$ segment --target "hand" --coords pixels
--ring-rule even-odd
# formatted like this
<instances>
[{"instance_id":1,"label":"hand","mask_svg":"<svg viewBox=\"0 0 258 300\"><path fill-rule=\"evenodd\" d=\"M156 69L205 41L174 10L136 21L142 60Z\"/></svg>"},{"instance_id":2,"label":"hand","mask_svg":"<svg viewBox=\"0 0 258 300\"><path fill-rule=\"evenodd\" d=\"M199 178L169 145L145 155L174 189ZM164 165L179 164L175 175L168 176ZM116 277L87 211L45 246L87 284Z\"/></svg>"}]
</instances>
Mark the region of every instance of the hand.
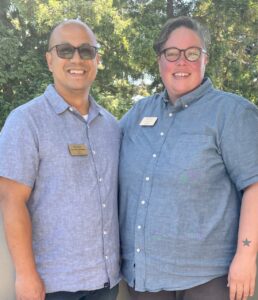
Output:
<instances>
[{"instance_id":1,"label":"hand","mask_svg":"<svg viewBox=\"0 0 258 300\"><path fill-rule=\"evenodd\" d=\"M246 253L247 254L236 254L232 262L229 270L228 279L228 284L230 291L230 300L247 300L248 296L253 296L255 288L256 268L256 256L253 257Z\"/></svg>"},{"instance_id":2,"label":"hand","mask_svg":"<svg viewBox=\"0 0 258 300\"><path fill-rule=\"evenodd\" d=\"M18 275L17 273L15 285L16 291L16 300L44 300L45 298L45 289L44 284L37 272L27 275Z\"/></svg>"}]
</instances>

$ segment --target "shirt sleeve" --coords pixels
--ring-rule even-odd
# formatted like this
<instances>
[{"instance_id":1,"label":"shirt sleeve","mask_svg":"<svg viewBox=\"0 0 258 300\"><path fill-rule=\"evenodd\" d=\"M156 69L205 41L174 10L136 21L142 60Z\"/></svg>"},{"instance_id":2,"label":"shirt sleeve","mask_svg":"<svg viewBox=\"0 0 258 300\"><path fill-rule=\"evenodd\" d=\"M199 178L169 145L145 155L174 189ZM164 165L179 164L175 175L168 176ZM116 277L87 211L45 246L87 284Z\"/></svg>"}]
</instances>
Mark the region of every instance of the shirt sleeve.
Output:
<instances>
[{"instance_id":1,"label":"shirt sleeve","mask_svg":"<svg viewBox=\"0 0 258 300\"><path fill-rule=\"evenodd\" d=\"M38 142L35 129L30 115L18 109L13 111L8 117L0 135L0 176L22 183L32 188L34 184L37 175L39 163L39 159Z\"/></svg>"},{"instance_id":2,"label":"shirt sleeve","mask_svg":"<svg viewBox=\"0 0 258 300\"><path fill-rule=\"evenodd\" d=\"M258 182L258 110L254 105L250 104L245 106L239 105L238 106L234 114L229 119L223 131L221 142L221 150L224 162L227 170L231 179L235 184L238 190L240 191L257 182Z\"/></svg>"}]
</instances>

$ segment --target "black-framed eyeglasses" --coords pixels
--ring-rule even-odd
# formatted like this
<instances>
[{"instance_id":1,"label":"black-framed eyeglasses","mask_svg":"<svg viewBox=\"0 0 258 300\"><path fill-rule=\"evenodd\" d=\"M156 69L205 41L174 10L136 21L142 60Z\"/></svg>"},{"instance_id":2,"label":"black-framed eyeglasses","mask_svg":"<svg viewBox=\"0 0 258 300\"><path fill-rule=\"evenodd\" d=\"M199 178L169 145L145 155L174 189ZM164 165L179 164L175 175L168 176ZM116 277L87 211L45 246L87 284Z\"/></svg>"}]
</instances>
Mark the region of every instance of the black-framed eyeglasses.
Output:
<instances>
[{"instance_id":1,"label":"black-framed eyeglasses","mask_svg":"<svg viewBox=\"0 0 258 300\"><path fill-rule=\"evenodd\" d=\"M163 49L160 53L161 56L163 53L166 59L167 60L171 62L177 61L181 56L182 51L183 52L185 59L191 62L193 62L197 61L200 57L202 53L205 53L206 55L207 51L206 50L198 47L190 47L186 49L179 49L175 47L171 47L169 48Z\"/></svg>"},{"instance_id":2,"label":"black-framed eyeglasses","mask_svg":"<svg viewBox=\"0 0 258 300\"><path fill-rule=\"evenodd\" d=\"M77 50L81 59L86 60L94 59L98 50L99 47L97 46L93 46L85 43L80 45L79 47L75 47L68 43L64 43L66 44L62 44L56 45L50 48L48 51L49 53L52 49L56 48L57 56L63 59L72 59L76 50Z\"/></svg>"}]
</instances>

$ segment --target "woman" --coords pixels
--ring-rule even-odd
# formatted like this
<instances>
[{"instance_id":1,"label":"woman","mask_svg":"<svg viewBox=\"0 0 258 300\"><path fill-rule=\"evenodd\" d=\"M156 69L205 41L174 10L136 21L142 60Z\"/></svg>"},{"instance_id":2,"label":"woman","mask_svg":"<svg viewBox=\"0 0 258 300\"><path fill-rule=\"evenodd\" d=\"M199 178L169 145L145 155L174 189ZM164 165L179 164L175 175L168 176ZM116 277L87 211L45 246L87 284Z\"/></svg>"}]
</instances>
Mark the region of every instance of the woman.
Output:
<instances>
[{"instance_id":1,"label":"woman","mask_svg":"<svg viewBox=\"0 0 258 300\"><path fill-rule=\"evenodd\" d=\"M153 47L157 54L160 74L165 87L164 92L150 96L138 102L121 120L123 135L120 163L120 216L122 273L129 287L131 299L184 300L245 300L254 293L258 236L258 113L256 107L242 97L214 89L209 78L204 77L205 69L208 59L208 33L198 22L188 17L182 17L167 21Z\"/></svg>"}]
</instances>

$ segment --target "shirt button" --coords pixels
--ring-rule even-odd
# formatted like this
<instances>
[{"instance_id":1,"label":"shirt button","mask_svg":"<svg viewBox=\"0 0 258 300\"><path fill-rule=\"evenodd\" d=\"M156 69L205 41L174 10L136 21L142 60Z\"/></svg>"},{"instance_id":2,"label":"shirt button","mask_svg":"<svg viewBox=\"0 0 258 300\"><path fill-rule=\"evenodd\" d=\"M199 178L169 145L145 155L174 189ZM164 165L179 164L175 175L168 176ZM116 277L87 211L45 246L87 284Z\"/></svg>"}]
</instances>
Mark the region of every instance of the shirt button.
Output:
<instances>
[{"instance_id":1,"label":"shirt button","mask_svg":"<svg viewBox=\"0 0 258 300\"><path fill-rule=\"evenodd\" d=\"M96 153L93 149L92 152L94 156Z\"/></svg>"},{"instance_id":2,"label":"shirt button","mask_svg":"<svg viewBox=\"0 0 258 300\"><path fill-rule=\"evenodd\" d=\"M172 117L173 115L173 113L169 113L169 117Z\"/></svg>"},{"instance_id":3,"label":"shirt button","mask_svg":"<svg viewBox=\"0 0 258 300\"><path fill-rule=\"evenodd\" d=\"M186 108L189 106L186 104L183 106Z\"/></svg>"},{"instance_id":4,"label":"shirt button","mask_svg":"<svg viewBox=\"0 0 258 300\"><path fill-rule=\"evenodd\" d=\"M104 204L103 202L102 207L105 208L106 206L105 202Z\"/></svg>"},{"instance_id":5,"label":"shirt button","mask_svg":"<svg viewBox=\"0 0 258 300\"><path fill-rule=\"evenodd\" d=\"M148 181L151 179L148 177L146 177L145 180Z\"/></svg>"},{"instance_id":6,"label":"shirt button","mask_svg":"<svg viewBox=\"0 0 258 300\"><path fill-rule=\"evenodd\" d=\"M164 136L164 132L160 132L160 136Z\"/></svg>"},{"instance_id":7,"label":"shirt button","mask_svg":"<svg viewBox=\"0 0 258 300\"><path fill-rule=\"evenodd\" d=\"M103 179L101 178L99 178L99 182L102 182Z\"/></svg>"},{"instance_id":8,"label":"shirt button","mask_svg":"<svg viewBox=\"0 0 258 300\"><path fill-rule=\"evenodd\" d=\"M108 259L108 256L106 254L105 259Z\"/></svg>"},{"instance_id":9,"label":"shirt button","mask_svg":"<svg viewBox=\"0 0 258 300\"><path fill-rule=\"evenodd\" d=\"M137 228L140 229L142 228L141 225L138 225Z\"/></svg>"},{"instance_id":10,"label":"shirt button","mask_svg":"<svg viewBox=\"0 0 258 300\"><path fill-rule=\"evenodd\" d=\"M104 230L103 233L105 235L107 235L107 231Z\"/></svg>"},{"instance_id":11,"label":"shirt button","mask_svg":"<svg viewBox=\"0 0 258 300\"><path fill-rule=\"evenodd\" d=\"M139 253L141 251L140 248L138 248L135 250Z\"/></svg>"},{"instance_id":12,"label":"shirt button","mask_svg":"<svg viewBox=\"0 0 258 300\"><path fill-rule=\"evenodd\" d=\"M154 159L155 158L158 156L155 154L152 155Z\"/></svg>"},{"instance_id":13,"label":"shirt button","mask_svg":"<svg viewBox=\"0 0 258 300\"><path fill-rule=\"evenodd\" d=\"M145 201L143 199L141 202L142 205L145 205Z\"/></svg>"},{"instance_id":14,"label":"shirt button","mask_svg":"<svg viewBox=\"0 0 258 300\"><path fill-rule=\"evenodd\" d=\"M69 109L72 113L73 112L73 108L71 107L69 107Z\"/></svg>"}]
</instances>

